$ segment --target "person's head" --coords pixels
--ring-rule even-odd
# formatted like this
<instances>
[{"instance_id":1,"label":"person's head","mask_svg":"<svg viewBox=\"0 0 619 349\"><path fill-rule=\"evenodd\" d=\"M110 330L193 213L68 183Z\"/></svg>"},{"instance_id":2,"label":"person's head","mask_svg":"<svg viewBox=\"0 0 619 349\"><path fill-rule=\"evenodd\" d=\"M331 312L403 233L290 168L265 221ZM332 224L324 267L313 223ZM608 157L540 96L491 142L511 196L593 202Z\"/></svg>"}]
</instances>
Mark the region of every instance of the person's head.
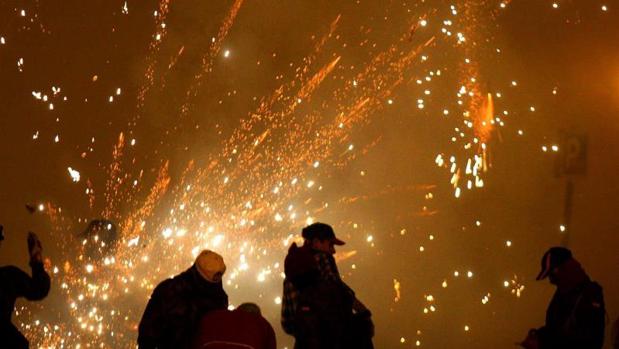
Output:
<instances>
[{"instance_id":1,"label":"person's head","mask_svg":"<svg viewBox=\"0 0 619 349\"><path fill-rule=\"evenodd\" d=\"M327 253L334 254L335 252L335 245L341 246L345 244L344 242L336 237L332 227L327 224L316 222L302 229L302 236L305 240L315 250Z\"/></svg>"},{"instance_id":2,"label":"person's head","mask_svg":"<svg viewBox=\"0 0 619 349\"><path fill-rule=\"evenodd\" d=\"M237 310L253 314L261 315L261 311L260 307L256 304L255 303L245 302L247 303L243 303L236 308Z\"/></svg>"},{"instance_id":3,"label":"person's head","mask_svg":"<svg viewBox=\"0 0 619 349\"><path fill-rule=\"evenodd\" d=\"M217 283L221 282L223 275L226 270L226 266L224 262L222 257L218 254L212 251L208 250L204 250L196 257L195 264L196 268L201 276L207 281L213 283Z\"/></svg>"},{"instance_id":4,"label":"person's head","mask_svg":"<svg viewBox=\"0 0 619 349\"><path fill-rule=\"evenodd\" d=\"M537 280L548 278L550 283L558 286L564 284L568 280L575 269L579 266L578 262L574 259L570 250L562 247L552 247L543 255L541 262L541 270L536 279Z\"/></svg>"}]
</instances>

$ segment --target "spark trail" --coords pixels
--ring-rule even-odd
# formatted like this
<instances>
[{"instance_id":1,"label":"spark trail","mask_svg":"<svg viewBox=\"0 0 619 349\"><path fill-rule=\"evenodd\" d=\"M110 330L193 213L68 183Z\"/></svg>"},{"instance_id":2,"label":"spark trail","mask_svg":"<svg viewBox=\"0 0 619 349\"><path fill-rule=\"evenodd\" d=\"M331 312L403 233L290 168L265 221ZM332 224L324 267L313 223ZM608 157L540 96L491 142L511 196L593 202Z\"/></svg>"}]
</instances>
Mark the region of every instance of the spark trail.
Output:
<instances>
[{"instance_id":1,"label":"spark trail","mask_svg":"<svg viewBox=\"0 0 619 349\"><path fill-rule=\"evenodd\" d=\"M150 169L137 171L127 156L124 133L120 134L112 152L105 189L102 217L119 222L119 237L112 248L103 238L103 233L59 242L66 258L53 262L54 277L59 281L62 325L25 323L29 332L45 346L77 346L130 347L135 343L136 327L149 294L159 281L179 271L179 266L188 266L202 248L216 249L224 255L230 267L225 279L227 289L257 291L264 284L280 286L282 250L294 239L290 232L314 220L316 215L333 209L321 194L331 189L326 179L346 167L375 143L355 145L353 141L367 126L381 121L380 115L396 96L422 92L429 96L431 82L441 79L447 68L429 65L427 55L455 46L461 60L447 67L459 72L457 90L465 89L458 96L461 114L455 118L468 133L459 132L451 157L442 149L436 159L438 165L449 169L452 175L451 182L459 196L464 179L478 187L484 186L480 173L485 170L485 145L492 135L493 98L485 93L478 65L461 65L465 58L474 57L477 48L470 42L480 30L472 23L462 31L462 36L450 36L439 26L429 27L427 23L455 21L457 9L451 8L451 16L434 8L414 16L381 46L367 53L367 59L355 66L346 52L326 48L336 37L343 15L338 15L300 61L291 78L263 96L260 102L212 152L200 156L205 160L192 160L176 178L170 174L170 163L167 159ZM195 100L221 53L222 48L243 4L243 0L236 0L229 10L183 97L178 127L187 126ZM150 43L144 84L138 89L137 113L127 132L139 126L141 112L153 87L160 54L158 48L166 33L165 19L169 11L170 1L161 1L157 15L155 40ZM396 188L335 200L340 207L356 202L399 193L435 189L435 183L420 187ZM46 209L58 234L74 229L82 221L72 222L49 204ZM487 15L480 9L470 9L465 15L483 20ZM166 75L183 55L184 45L169 62ZM160 135L163 149L176 140L165 133ZM397 301L404 297L399 281L393 278ZM423 99L418 105L420 110L431 104ZM432 215L436 211L428 210L421 214ZM345 257L351 258L359 252L354 251ZM362 37L360 46L370 41ZM466 1L457 5L466 9ZM157 177L149 182L149 173Z\"/></svg>"}]
</instances>

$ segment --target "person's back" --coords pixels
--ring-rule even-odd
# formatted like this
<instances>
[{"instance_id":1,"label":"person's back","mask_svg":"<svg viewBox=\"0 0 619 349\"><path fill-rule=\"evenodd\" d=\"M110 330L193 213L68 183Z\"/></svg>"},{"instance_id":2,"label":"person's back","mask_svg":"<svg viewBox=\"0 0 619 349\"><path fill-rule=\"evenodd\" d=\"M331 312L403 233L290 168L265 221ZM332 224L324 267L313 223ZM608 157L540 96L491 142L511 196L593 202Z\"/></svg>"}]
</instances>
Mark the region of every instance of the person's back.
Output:
<instances>
[{"instance_id":1,"label":"person's back","mask_svg":"<svg viewBox=\"0 0 619 349\"><path fill-rule=\"evenodd\" d=\"M546 327L539 333L542 343L546 343L549 348L601 348L603 344L604 330L604 305L602 289L597 283L593 282L587 278L571 290L564 292L557 290L548 308L546 316Z\"/></svg>"},{"instance_id":2,"label":"person's back","mask_svg":"<svg viewBox=\"0 0 619 349\"><path fill-rule=\"evenodd\" d=\"M303 229L302 234L305 241L301 248L292 243L285 260L285 276L282 302L281 323L285 332L295 337L295 349L338 349L350 347L351 338L363 336L371 346L371 338L373 334L369 331L359 332L365 328L357 328L358 323L371 324L371 313L356 297L354 292L341 279L334 257L335 245L343 245L344 242L336 238L333 229L324 223L315 223ZM361 314L362 322L353 321L353 313Z\"/></svg>"},{"instance_id":3,"label":"person's back","mask_svg":"<svg viewBox=\"0 0 619 349\"><path fill-rule=\"evenodd\" d=\"M221 278L226 269L222 257L211 251L203 251L197 259L195 264L187 270L173 278L165 280L156 287L146 307L138 328L138 345L140 349L156 348L161 349L169 348L174 349L189 348L191 337L201 317L208 312L218 309L226 309L228 305L228 298L222 286Z\"/></svg>"},{"instance_id":4,"label":"person's back","mask_svg":"<svg viewBox=\"0 0 619 349\"><path fill-rule=\"evenodd\" d=\"M591 280L577 260L573 258L571 251L563 247L552 247L543 255L541 262L541 270L536 279L541 280L548 278L549 282L556 287L556 291L547 309L545 325L537 329L531 329L524 341L519 345L528 349L601 349L604 343L605 321L605 308L602 287Z\"/></svg>"},{"instance_id":5,"label":"person's back","mask_svg":"<svg viewBox=\"0 0 619 349\"><path fill-rule=\"evenodd\" d=\"M194 349L235 349L239 348L254 349L275 349L276 345L274 331L270 324L258 313L249 312L241 308L232 311L224 310L215 310L205 315L200 322L192 347Z\"/></svg>"}]
</instances>

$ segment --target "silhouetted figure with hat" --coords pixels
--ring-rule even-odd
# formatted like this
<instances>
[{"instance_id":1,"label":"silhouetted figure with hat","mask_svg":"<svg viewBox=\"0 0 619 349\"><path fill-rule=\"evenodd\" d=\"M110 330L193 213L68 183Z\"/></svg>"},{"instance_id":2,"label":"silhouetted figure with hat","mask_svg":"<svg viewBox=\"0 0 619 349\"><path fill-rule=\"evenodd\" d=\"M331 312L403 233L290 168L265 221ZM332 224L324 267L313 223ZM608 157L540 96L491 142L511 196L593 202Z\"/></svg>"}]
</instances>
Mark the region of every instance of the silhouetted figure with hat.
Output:
<instances>
[{"instance_id":1,"label":"silhouetted figure with hat","mask_svg":"<svg viewBox=\"0 0 619 349\"><path fill-rule=\"evenodd\" d=\"M196 331L199 320L208 312L219 309L228 309L228 297L222 286L222 277L226 269L223 258L213 251L203 250L197 257L195 262L189 269L174 277L163 281L155 288L147 305L138 328L138 345L140 349L148 348L169 349L167 348L182 349L189 348L193 335Z\"/></svg>"},{"instance_id":2,"label":"silhouetted figure with hat","mask_svg":"<svg viewBox=\"0 0 619 349\"><path fill-rule=\"evenodd\" d=\"M49 293L51 283L50 278L44 268L42 254L42 245L36 234L29 232L27 240L28 250L30 258L30 266L32 269L32 277L20 269L14 266L8 266L0 267L0 347L4 348L19 349L29 348L29 342L11 322L11 315L14 309L16 299L20 297L24 297L29 300L36 301L44 299ZM4 236L2 226L0 226L0 242L4 240Z\"/></svg>"},{"instance_id":3,"label":"silhouetted figure with hat","mask_svg":"<svg viewBox=\"0 0 619 349\"><path fill-rule=\"evenodd\" d=\"M199 324L197 332L192 345L192 349L276 349L276 342L274 330L267 320L262 316L260 308L255 303L243 303L233 310L222 309L212 311L203 316Z\"/></svg>"},{"instance_id":4,"label":"silhouetted figure with hat","mask_svg":"<svg viewBox=\"0 0 619 349\"><path fill-rule=\"evenodd\" d=\"M323 223L315 223L302 229L303 246L299 247L293 242L284 261L285 276L282 302L281 323L285 332L295 337L295 349L309 349L372 348L373 327L370 311L357 299L353 290L342 281L334 257L336 245L341 246L345 243L336 237L332 227Z\"/></svg>"},{"instance_id":5,"label":"silhouetted figure with hat","mask_svg":"<svg viewBox=\"0 0 619 349\"><path fill-rule=\"evenodd\" d=\"M521 344L524 348L531 349L597 349L602 348L604 340L605 318L605 309L602 289L600 285L590 280L578 261L574 259L570 250L562 247L553 247L544 254L541 263L542 270L537 277L537 281L548 278L551 284L555 285L557 289L546 312L546 323L542 328L530 330L528 336Z\"/></svg>"}]
</instances>

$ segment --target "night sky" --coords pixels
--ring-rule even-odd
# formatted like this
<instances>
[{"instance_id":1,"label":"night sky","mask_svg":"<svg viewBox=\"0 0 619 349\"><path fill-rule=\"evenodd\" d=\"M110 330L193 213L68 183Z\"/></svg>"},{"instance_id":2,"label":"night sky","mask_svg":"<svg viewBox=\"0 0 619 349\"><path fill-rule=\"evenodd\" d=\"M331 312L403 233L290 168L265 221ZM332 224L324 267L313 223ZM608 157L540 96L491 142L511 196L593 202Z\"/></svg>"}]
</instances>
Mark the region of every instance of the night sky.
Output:
<instances>
[{"instance_id":1,"label":"night sky","mask_svg":"<svg viewBox=\"0 0 619 349\"><path fill-rule=\"evenodd\" d=\"M254 300L276 330L279 348L291 348L292 340L279 326L283 263L287 247L309 222L328 222L346 243L336 254L341 275L373 313L376 348L512 347L530 328L541 326L554 287L534 280L544 251L569 237L569 246L590 276L604 287L609 322L606 343L610 348L610 328L619 316L619 224L615 216L619 208L619 120L619 4L618 0L340 1L125 1L5 1L0 2L0 160L3 165L0 186L0 223L6 227L0 262L27 268L26 233L31 229L40 235L52 280L51 296L39 303L18 302L15 322L36 347L135 347L136 327L154 285L188 268L202 247L221 252L228 267L223 283L233 305ZM566 155L562 134L587 138L586 173L568 177L556 175L555 163ZM108 239L104 233L83 233L92 219L108 219L119 227L116 238ZM563 221L566 181L574 182L571 225Z\"/></svg>"}]
</instances>

